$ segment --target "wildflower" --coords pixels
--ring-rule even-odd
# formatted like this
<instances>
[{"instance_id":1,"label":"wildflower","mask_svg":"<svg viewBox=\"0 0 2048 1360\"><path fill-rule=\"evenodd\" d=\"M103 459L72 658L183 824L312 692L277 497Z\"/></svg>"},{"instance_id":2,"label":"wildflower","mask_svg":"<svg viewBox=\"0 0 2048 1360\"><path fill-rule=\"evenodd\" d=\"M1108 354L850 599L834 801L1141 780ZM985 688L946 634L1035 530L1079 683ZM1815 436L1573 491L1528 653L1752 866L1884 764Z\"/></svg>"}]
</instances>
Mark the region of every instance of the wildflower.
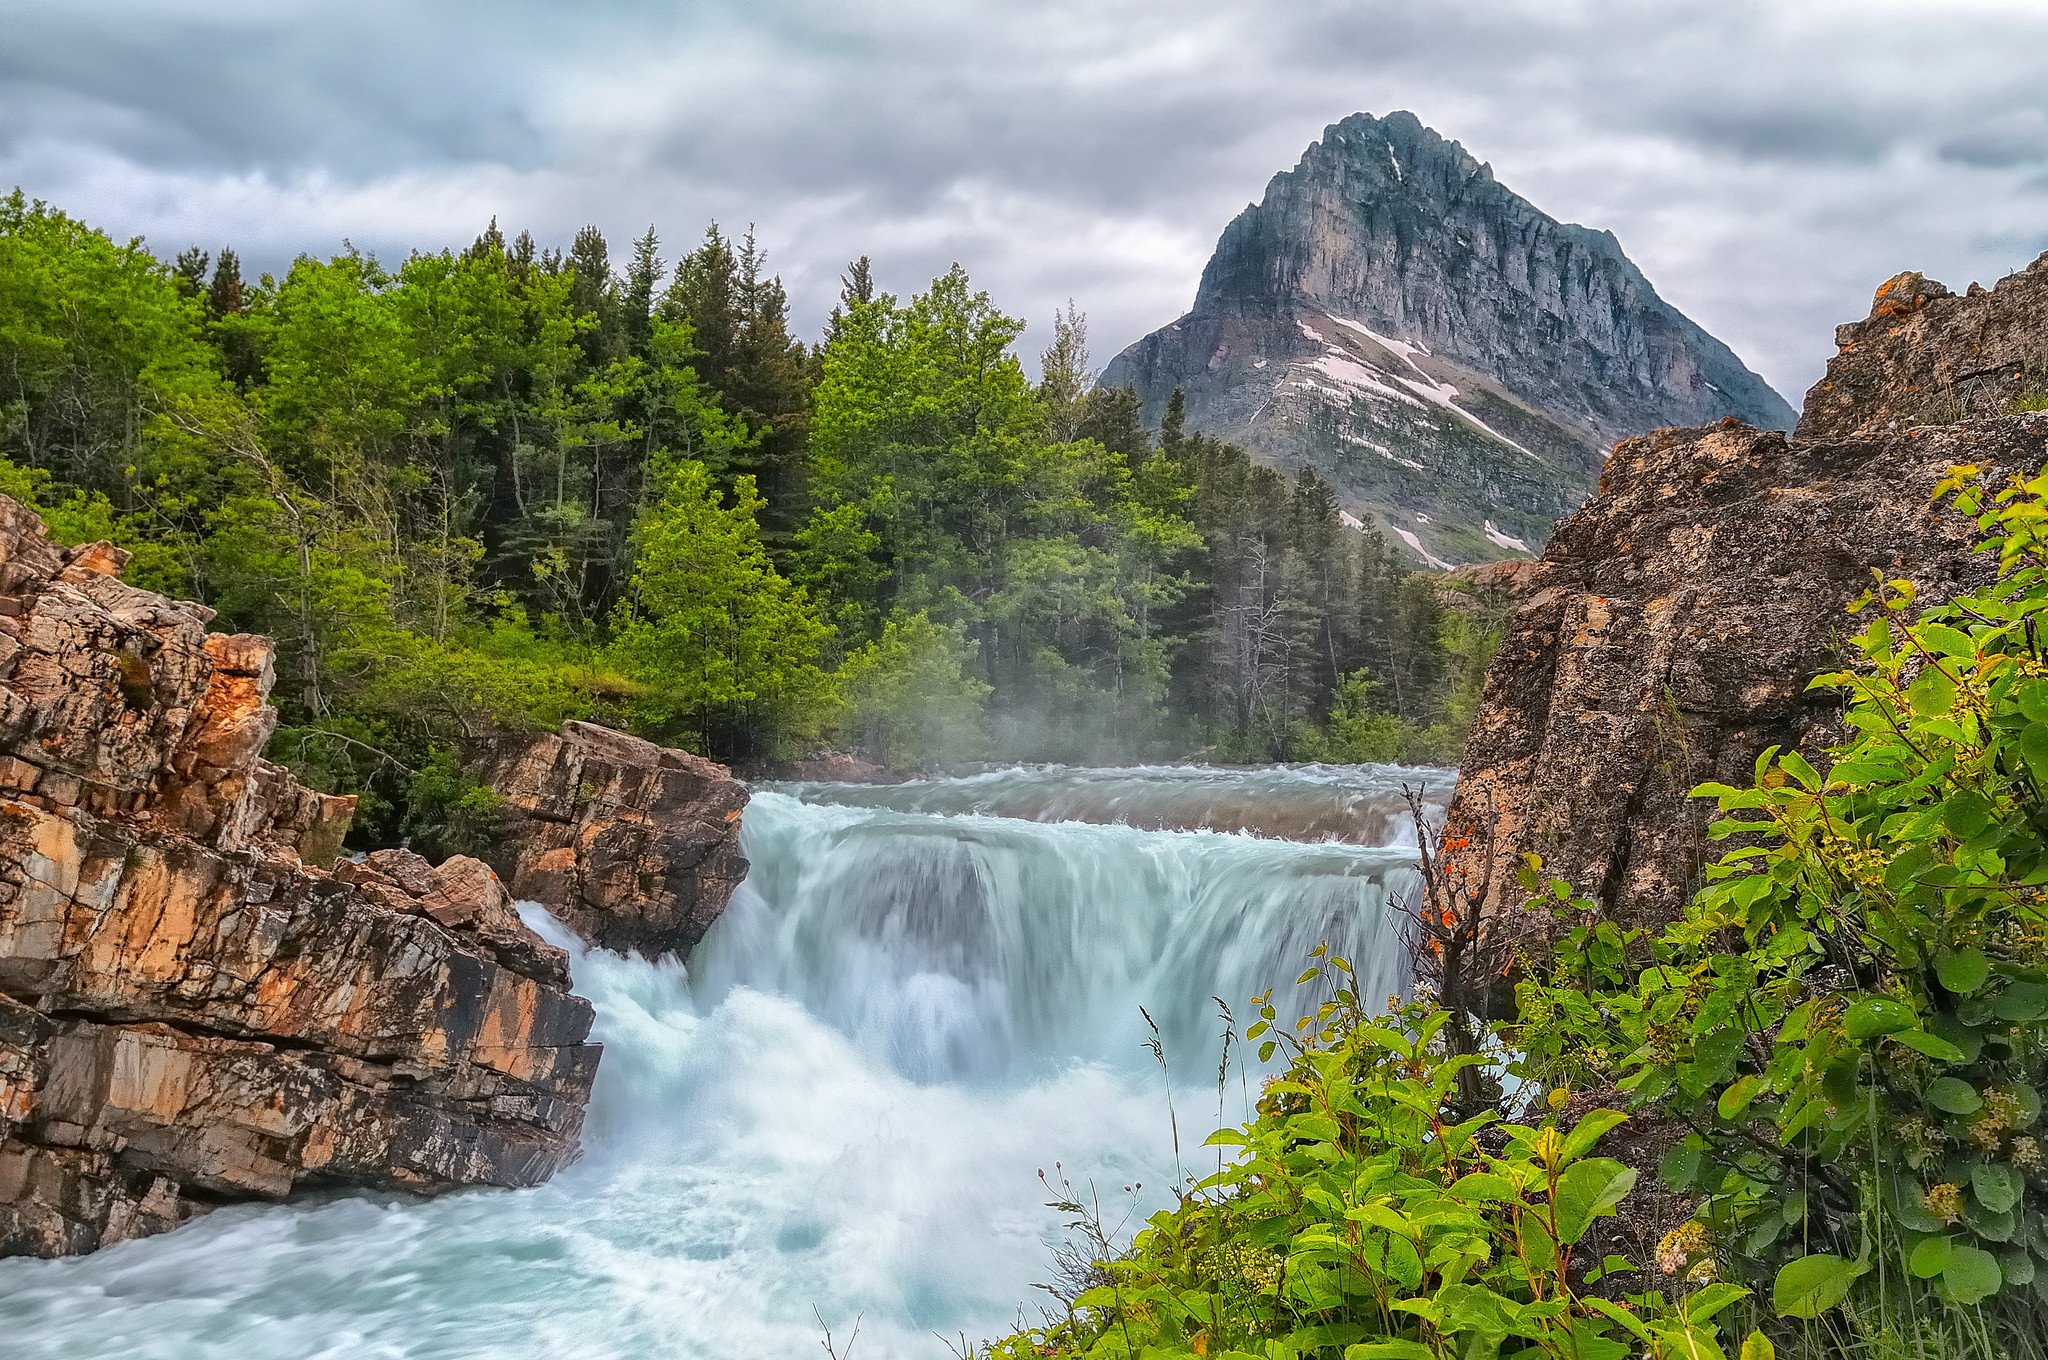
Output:
<instances>
[{"instance_id":1,"label":"wildflower","mask_svg":"<svg viewBox=\"0 0 2048 1360\"><path fill-rule=\"evenodd\" d=\"M2017 1095L2007 1090L1995 1089L1984 1093L1984 1119L1995 1120L2003 1127L2009 1127L2017 1123L2023 1112L2023 1104Z\"/></svg>"},{"instance_id":2,"label":"wildflower","mask_svg":"<svg viewBox=\"0 0 2048 1360\"><path fill-rule=\"evenodd\" d=\"M1998 1121L1990 1118L1980 1118L1970 1123L1969 1133L1972 1140L1980 1149L1989 1152L1996 1151L2001 1145L2004 1125Z\"/></svg>"},{"instance_id":3,"label":"wildflower","mask_svg":"<svg viewBox=\"0 0 2048 1360\"><path fill-rule=\"evenodd\" d=\"M1709 1244L1705 1228L1697 1222L1689 1222L1666 1234L1660 1242L1656 1254L1660 1270L1666 1274L1672 1274L1684 1267L1691 1256L1705 1251Z\"/></svg>"},{"instance_id":4,"label":"wildflower","mask_svg":"<svg viewBox=\"0 0 2048 1360\"><path fill-rule=\"evenodd\" d=\"M2030 1136L2014 1138L2011 1151L2011 1161L2024 1171L2035 1171L2041 1169L2044 1163L2044 1158L2038 1140Z\"/></svg>"},{"instance_id":5,"label":"wildflower","mask_svg":"<svg viewBox=\"0 0 2048 1360\"><path fill-rule=\"evenodd\" d=\"M1962 1198L1959 1186L1951 1183L1940 1183L1923 1192L1923 1205L1947 1226L1962 1221Z\"/></svg>"},{"instance_id":6,"label":"wildflower","mask_svg":"<svg viewBox=\"0 0 2048 1360\"><path fill-rule=\"evenodd\" d=\"M1709 1258L1700 1261L1688 1271L1685 1278L1688 1282L1701 1285L1712 1283L1716 1277L1715 1263Z\"/></svg>"}]
</instances>

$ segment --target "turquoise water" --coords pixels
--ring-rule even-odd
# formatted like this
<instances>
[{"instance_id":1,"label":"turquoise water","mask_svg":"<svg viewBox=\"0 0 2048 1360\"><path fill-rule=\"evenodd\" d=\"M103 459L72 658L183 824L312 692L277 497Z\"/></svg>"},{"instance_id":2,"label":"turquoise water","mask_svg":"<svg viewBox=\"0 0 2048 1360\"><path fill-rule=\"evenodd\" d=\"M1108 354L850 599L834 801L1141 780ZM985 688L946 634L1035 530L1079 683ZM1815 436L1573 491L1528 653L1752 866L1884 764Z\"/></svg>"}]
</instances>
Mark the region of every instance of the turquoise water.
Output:
<instances>
[{"instance_id":1,"label":"turquoise water","mask_svg":"<svg viewBox=\"0 0 2048 1360\"><path fill-rule=\"evenodd\" d=\"M989 1336L1029 1309L1062 1229L1035 1172L1059 1162L1078 1185L1095 1184L1116 1219L1155 1203L1176 1174L1162 1081L1140 1006L1158 1023L1171 1061L1185 1156L1217 1122L1215 995L1233 1003L1294 976L1319 940L1354 958L1368 996L1400 983L1384 898L1407 882L1412 841L1395 828L1384 847L1145 827L1185 817L1191 775L1155 772L1015 772L873 792L800 785L757 792L743 826L753 873L689 967L577 950L575 986L595 1003L605 1053L580 1160L543 1188L455 1193L430 1201L359 1195L221 1210L169 1234L71 1261L0 1261L0 1353L13 1360L323 1357L818 1357L822 1317L841 1344L859 1320L858 1360L947 1354L938 1337ZM1303 771L1300 799L1362 798L1388 775ZM1042 816L1121 816L1136 826L960 812L992 795ZM1113 788L1118 808L1048 803L1050 785ZM1221 1105L1233 1119L1256 1079L1234 1074ZM1285 793L1285 771L1253 774Z\"/></svg>"}]
</instances>

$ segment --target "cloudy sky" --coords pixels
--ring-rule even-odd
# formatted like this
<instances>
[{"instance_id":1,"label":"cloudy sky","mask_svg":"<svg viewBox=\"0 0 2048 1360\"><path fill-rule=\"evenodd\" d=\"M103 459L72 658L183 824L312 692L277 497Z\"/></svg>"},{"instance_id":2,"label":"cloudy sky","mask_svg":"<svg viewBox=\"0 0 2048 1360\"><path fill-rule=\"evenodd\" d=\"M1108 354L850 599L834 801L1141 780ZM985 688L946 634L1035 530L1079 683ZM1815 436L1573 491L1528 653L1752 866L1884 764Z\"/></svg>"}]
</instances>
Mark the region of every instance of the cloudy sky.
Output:
<instances>
[{"instance_id":1,"label":"cloudy sky","mask_svg":"<svg viewBox=\"0 0 2048 1360\"><path fill-rule=\"evenodd\" d=\"M652 221L672 248L686 247L709 221L755 225L808 333L822 321L849 256L872 255L884 287L907 293L957 258L1040 338L1069 295L1090 315L1096 361L1185 310L1217 233L1328 124L1351 112L1408 109L1494 166L1498 178L1555 216L1613 230L1660 290L1796 400L1826 361L1832 324L1863 315L1876 282L1909 266L1950 283L1991 282L2048 249L2048 0L1071 0L726 0L0 0L0 186L16 184L119 236L145 234L160 254L227 242L262 269L351 241L385 255L469 241L491 216L557 245L593 221L623 247Z\"/></svg>"}]
</instances>

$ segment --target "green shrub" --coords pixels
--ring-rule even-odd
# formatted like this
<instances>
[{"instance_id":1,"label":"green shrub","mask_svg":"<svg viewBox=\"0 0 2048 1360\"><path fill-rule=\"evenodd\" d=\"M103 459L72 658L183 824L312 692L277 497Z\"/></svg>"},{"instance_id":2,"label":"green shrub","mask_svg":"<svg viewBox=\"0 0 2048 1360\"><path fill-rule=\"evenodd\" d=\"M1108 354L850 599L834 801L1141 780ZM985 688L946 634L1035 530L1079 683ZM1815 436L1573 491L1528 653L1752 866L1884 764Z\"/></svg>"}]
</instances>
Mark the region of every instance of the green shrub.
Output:
<instances>
[{"instance_id":1,"label":"green shrub","mask_svg":"<svg viewBox=\"0 0 2048 1360\"><path fill-rule=\"evenodd\" d=\"M1726 815L1711 834L1742 841L1713 867L1688 913L1653 942L1593 919L1562 885L1551 885L1561 914L1585 916L1563 940L1552 977L1523 983L1515 1042L1532 1077L1566 1085L1612 1081L1640 1108L1689 1130L1660 1168L1670 1188L1699 1198L1698 1224L1725 1263L1768 1291L1778 1314L1858 1328L1970 1311L1984 1337L2039 1353L2048 1294L2048 1173L2040 1118L2048 1061L2042 1022L2048 1015L2048 668L2039 649L2048 600L2048 475L1987 496L1962 467L1939 490L1989 532L1983 548L1999 554L1999 581L1938 608L1916 610L1910 583L1884 579L1852 609L1878 608L1855 642L1861 663L1813 682L1845 693L1850 736L1823 775L1796 751L1765 751L1752 788L1701 785Z\"/></svg>"},{"instance_id":2,"label":"green shrub","mask_svg":"<svg viewBox=\"0 0 2048 1360\"><path fill-rule=\"evenodd\" d=\"M1348 1360L1413 1360L1510 1355L1611 1360L1638 1355L1722 1360L1713 1318L1748 1291L1712 1282L1670 1300L1655 1292L1610 1300L1586 1289L1627 1262L1580 1260L1580 1243L1631 1189L1637 1173L1593 1150L1625 1115L1595 1110L1571 1126L1506 1124L1494 1110L1461 1118L1459 1073L1496 1060L1479 1055L1447 1056L1439 1038L1450 1016L1412 1004L1375 1017L1351 990L1349 965L1319 960L1299 981L1323 987L1328 998L1290 1034L1267 994L1246 1039L1262 1042L1262 1060L1284 1046L1293 1056L1282 1076L1266 1084L1251 1123L1215 1134L1208 1144L1236 1150L1234 1160L1180 1194L1177 1206L1156 1213L1122 1256L1097 1263L1098 1281L1075 1297L1068 1316L997 1342L984 1352L990 1357L1338 1357Z\"/></svg>"}]
</instances>

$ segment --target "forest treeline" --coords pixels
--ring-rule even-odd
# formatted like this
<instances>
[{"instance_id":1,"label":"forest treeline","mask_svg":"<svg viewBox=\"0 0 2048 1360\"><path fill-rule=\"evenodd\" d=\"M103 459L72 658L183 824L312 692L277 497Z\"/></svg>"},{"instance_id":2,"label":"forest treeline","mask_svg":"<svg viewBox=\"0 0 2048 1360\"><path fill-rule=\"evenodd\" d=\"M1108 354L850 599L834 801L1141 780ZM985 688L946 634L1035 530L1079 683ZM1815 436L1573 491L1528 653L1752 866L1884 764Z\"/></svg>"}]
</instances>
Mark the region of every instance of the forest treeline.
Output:
<instances>
[{"instance_id":1,"label":"forest treeline","mask_svg":"<svg viewBox=\"0 0 2048 1360\"><path fill-rule=\"evenodd\" d=\"M900 769L977 760L1454 760L1502 610L1415 571L1377 531L1346 528L1331 488L1309 470L1290 480L1229 444L1184 430L1177 401L1155 436L1130 391L1092 385L1084 319L1069 306L1033 382L1016 354L1023 327L955 268L906 300L877 289L865 258L851 265L824 335L813 345L792 335L785 292L753 240L712 229L671 264L652 228L620 262L594 227L561 252L489 228L466 249L414 253L393 269L355 249L250 280L229 248L160 259L15 192L0 208L0 489L39 509L63 542L109 539L134 552L128 580L218 610L217 627L276 638L282 720L270 754L322 787L362 794L364 836L454 834L475 794L462 769L490 734L587 717L727 759L766 762L836 748Z\"/></svg>"}]
</instances>

